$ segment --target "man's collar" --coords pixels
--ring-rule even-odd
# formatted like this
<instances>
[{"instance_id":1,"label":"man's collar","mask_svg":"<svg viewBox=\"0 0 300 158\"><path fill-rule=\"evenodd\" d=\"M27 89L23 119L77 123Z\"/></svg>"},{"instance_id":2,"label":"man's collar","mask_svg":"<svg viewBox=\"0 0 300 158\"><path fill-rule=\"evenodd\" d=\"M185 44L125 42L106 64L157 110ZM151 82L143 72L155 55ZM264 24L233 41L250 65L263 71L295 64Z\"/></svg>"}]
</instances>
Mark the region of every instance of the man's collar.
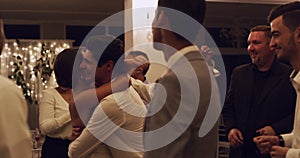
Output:
<instances>
[{"instance_id":1,"label":"man's collar","mask_svg":"<svg viewBox=\"0 0 300 158\"><path fill-rule=\"evenodd\" d=\"M180 52L184 55L190 52L195 51L199 51L199 48L197 46L194 45L188 46L184 48L183 48L177 52Z\"/></svg>"},{"instance_id":2,"label":"man's collar","mask_svg":"<svg viewBox=\"0 0 300 158\"><path fill-rule=\"evenodd\" d=\"M293 80L300 81L300 75L299 71L297 71L293 70L290 76L291 79Z\"/></svg>"},{"instance_id":3,"label":"man's collar","mask_svg":"<svg viewBox=\"0 0 300 158\"><path fill-rule=\"evenodd\" d=\"M193 45L189 46L183 48L179 50L174 54L170 57L167 63L168 63L169 68L173 66L181 57L190 52L197 51L199 51L199 48L197 46Z\"/></svg>"},{"instance_id":4,"label":"man's collar","mask_svg":"<svg viewBox=\"0 0 300 158\"><path fill-rule=\"evenodd\" d=\"M296 90L300 90L300 75L299 71L297 71L293 70L290 76L291 80L291 81L293 85Z\"/></svg>"}]
</instances>

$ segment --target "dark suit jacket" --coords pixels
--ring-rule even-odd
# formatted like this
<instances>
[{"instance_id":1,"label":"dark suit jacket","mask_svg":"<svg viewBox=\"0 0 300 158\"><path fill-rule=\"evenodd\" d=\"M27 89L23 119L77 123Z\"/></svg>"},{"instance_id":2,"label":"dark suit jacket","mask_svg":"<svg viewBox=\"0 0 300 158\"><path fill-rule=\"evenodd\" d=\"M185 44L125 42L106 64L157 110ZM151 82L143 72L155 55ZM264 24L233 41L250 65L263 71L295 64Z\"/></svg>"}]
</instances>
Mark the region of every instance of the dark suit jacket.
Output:
<instances>
[{"instance_id":1,"label":"dark suit jacket","mask_svg":"<svg viewBox=\"0 0 300 158\"><path fill-rule=\"evenodd\" d=\"M144 136L144 140L146 151L149 146L154 145L155 147L155 143L162 144L166 143L167 145L156 150L145 152L145 158L200 158L214 158L216 155L218 136L218 124L216 123L211 131L206 136L199 138L198 133L208 108L210 97L211 88L210 81L209 71L205 61L199 52L195 51L196 52L190 52L184 55L185 58L180 58L163 77L158 80L158 84L165 88L163 89L155 88L153 98L150 105L149 112L158 111L155 115L148 117L145 124L145 131L149 132L162 127L171 121L169 131L161 135L156 135L155 133ZM169 143L167 137L173 135L176 139ZM184 128L186 127L182 134L176 136L176 132ZM174 116L178 114L178 110L182 115L175 119ZM200 88L200 94L196 92ZM165 94L168 94L164 97L161 97ZM188 67L189 64L192 71ZM192 117L192 120L187 119ZM162 92L165 90L166 93Z\"/></svg>"},{"instance_id":2,"label":"dark suit jacket","mask_svg":"<svg viewBox=\"0 0 300 158\"><path fill-rule=\"evenodd\" d=\"M288 133L292 131L293 125L296 96L296 94L291 84L289 76L292 70L289 66L280 63L275 59L271 68L271 73L267 80L259 98L257 102L260 108L259 112L254 114L250 113L251 99L253 86L254 74L254 64L247 64L236 67L232 74L230 86L226 97L223 112L224 123L227 134L232 128L236 128L240 130L247 141L252 141L252 138L247 138L247 136L252 135L248 132L254 132L248 128L250 123L255 126L256 130L269 125L275 130L276 134ZM242 147L238 150L232 150L229 157L234 157L241 158ZM249 115L255 115L255 122L249 122Z\"/></svg>"}]
</instances>

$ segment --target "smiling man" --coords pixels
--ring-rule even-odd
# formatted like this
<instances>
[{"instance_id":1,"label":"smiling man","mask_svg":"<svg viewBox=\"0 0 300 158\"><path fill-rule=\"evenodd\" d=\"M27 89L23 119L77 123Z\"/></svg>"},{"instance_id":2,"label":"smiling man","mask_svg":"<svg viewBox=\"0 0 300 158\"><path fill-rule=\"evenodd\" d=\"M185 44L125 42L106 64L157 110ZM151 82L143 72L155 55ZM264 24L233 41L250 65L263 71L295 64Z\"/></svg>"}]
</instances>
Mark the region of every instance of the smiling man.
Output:
<instances>
[{"instance_id":1,"label":"smiling man","mask_svg":"<svg viewBox=\"0 0 300 158\"><path fill-rule=\"evenodd\" d=\"M262 153L269 153L274 158L300 158L300 134L299 121L300 123L299 111L300 99L299 101L300 77L300 34L300 2L296 1L279 6L273 9L270 13L268 19L271 25L272 35L270 46L274 49L277 54L278 58L288 61L293 66L294 70L290 75L292 83L297 93L297 102L294 121L294 125L293 132L285 134L278 136L261 136L254 138L254 142L255 142Z\"/></svg>"},{"instance_id":2,"label":"smiling man","mask_svg":"<svg viewBox=\"0 0 300 158\"><path fill-rule=\"evenodd\" d=\"M256 135L275 135L288 132L292 130L293 122L293 116L295 104L295 92L289 80L289 75L292 70L289 66L280 63L276 60L275 53L269 46L271 38L271 29L269 26L262 25L251 28L248 40L248 52L251 58L251 63L239 66L233 70L230 86L226 98L223 110L224 123L230 144L230 158L260 158L262 155L258 151L255 144L252 140Z\"/></svg>"},{"instance_id":3,"label":"smiling man","mask_svg":"<svg viewBox=\"0 0 300 158\"><path fill-rule=\"evenodd\" d=\"M143 158L142 148L143 150L142 134L144 123L144 117L146 113L146 109L144 103L132 87L128 87L122 91L114 93L103 98L97 106L87 124L87 127L82 132L79 137L72 142L69 147L69 157L73 158L88 157L115 158ZM87 50L84 56L84 60L81 65L87 67L90 60L92 64L96 60L96 67L94 72L90 71L86 74L92 74L93 78L95 78L95 85L100 86L108 83L123 73L124 73L124 51L123 42L111 36L105 35L93 36L88 39L86 43ZM79 114L83 112L83 111L77 109ZM133 114L129 112L136 112ZM132 136L129 134L135 134Z\"/></svg>"},{"instance_id":4,"label":"smiling man","mask_svg":"<svg viewBox=\"0 0 300 158\"><path fill-rule=\"evenodd\" d=\"M26 101L20 89L16 85L13 81L9 80L7 77L0 75L0 128L0 133L1 137L0 146L0 150L1 158L32 158L32 147L30 133L27 121L28 116L28 111ZM5 36L3 26L3 22L0 18L0 56L1 54L5 40Z\"/></svg>"},{"instance_id":5,"label":"smiling man","mask_svg":"<svg viewBox=\"0 0 300 158\"><path fill-rule=\"evenodd\" d=\"M86 80L87 81L92 81L90 82L94 81L95 71L96 71L97 63L96 59L94 59L93 54L92 52L91 54L91 51L87 49L88 50L83 51L82 53L82 57L83 59L80 65L80 69L81 68L83 72L82 73L82 79Z\"/></svg>"}]
</instances>

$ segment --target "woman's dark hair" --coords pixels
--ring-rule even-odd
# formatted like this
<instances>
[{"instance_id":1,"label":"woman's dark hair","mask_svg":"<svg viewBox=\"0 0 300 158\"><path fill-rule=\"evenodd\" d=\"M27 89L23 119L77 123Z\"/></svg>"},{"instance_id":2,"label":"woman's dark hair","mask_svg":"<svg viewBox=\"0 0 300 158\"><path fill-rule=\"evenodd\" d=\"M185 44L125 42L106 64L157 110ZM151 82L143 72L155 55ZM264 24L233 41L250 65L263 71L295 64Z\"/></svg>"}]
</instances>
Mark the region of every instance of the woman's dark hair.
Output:
<instances>
[{"instance_id":1,"label":"woman's dark hair","mask_svg":"<svg viewBox=\"0 0 300 158\"><path fill-rule=\"evenodd\" d=\"M69 49L65 49L57 55L57 56L54 63L54 71L56 78L57 84L62 87L71 88L72 88L72 78L73 66L75 62L76 57L78 50L77 48L67 48Z\"/></svg>"},{"instance_id":2,"label":"woman's dark hair","mask_svg":"<svg viewBox=\"0 0 300 158\"><path fill-rule=\"evenodd\" d=\"M144 56L147 60L148 62L149 60L148 55L145 53L141 51L131 51L127 54L129 55L133 55L131 56L136 57L140 55ZM143 70L143 74L146 75L147 71L148 73L149 67L149 65L147 68Z\"/></svg>"}]
</instances>

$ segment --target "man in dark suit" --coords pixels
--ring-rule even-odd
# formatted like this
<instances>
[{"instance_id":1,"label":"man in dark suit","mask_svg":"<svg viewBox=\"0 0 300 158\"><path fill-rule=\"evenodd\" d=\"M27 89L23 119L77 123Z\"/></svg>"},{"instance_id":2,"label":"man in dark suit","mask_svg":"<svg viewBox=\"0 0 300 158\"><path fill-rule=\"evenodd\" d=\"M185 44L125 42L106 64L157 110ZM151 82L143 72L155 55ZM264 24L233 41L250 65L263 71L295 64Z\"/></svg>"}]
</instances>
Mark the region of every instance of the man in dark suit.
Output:
<instances>
[{"instance_id":1,"label":"man in dark suit","mask_svg":"<svg viewBox=\"0 0 300 158\"><path fill-rule=\"evenodd\" d=\"M239 66L235 68L232 75L229 89L226 98L223 110L223 115L224 123L230 144L231 147L230 152L230 158L250 158L269 157L269 155L261 155L254 142L253 141L253 137L260 135L276 135L289 132L292 130L293 124L293 117L295 106L296 95L289 78L292 69L288 66L277 61L274 51L268 46L271 38L271 30L269 26L260 25L251 29L248 39L248 51L252 61L252 63Z\"/></svg>"},{"instance_id":2,"label":"man in dark suit","mask_svg":"<svg viewBox=\"0 0 300 158\"><path fill-rule=\"evenodd\" d=\"M163 51L165 58L168 63L169 69L157 82L158 83L154 90L154 95L149 106L148 116L145 123L145 133L144 137L145 151L145 158L154 158L158 157L169 158L214 158L216 155L218 136L218 126L216 122L212 123L213 128L203 137L198 136L201 125L207 112L208 107L210 103L211 91L211 80L209 70L205 60L201 54L198 47L188 40L186 36L196 35L201 28L196 25L190 25L187 18L193 18L192 22L196 21L201 24L203 22L205 11L205 0L159 0L155 18L152 25L154 48ZM180 31L187 33L179 34Z\"/></svg>"}]
</instances>

